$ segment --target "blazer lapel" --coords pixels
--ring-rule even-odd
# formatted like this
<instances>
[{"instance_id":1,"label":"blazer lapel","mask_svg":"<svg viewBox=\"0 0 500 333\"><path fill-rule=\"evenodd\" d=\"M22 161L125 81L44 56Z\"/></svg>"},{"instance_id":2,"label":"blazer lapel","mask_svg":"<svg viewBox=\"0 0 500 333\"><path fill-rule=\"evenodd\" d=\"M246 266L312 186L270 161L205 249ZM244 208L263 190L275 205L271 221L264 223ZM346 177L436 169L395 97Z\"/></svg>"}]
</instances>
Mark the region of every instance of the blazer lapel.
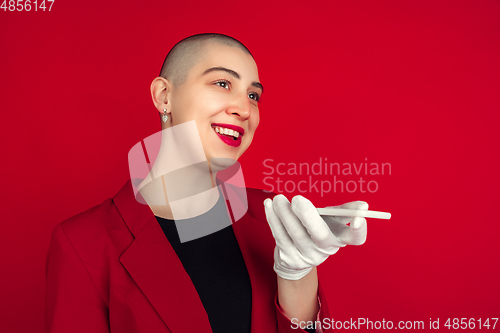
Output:
<instances>
[{"instance_id":1,"label":"blazer lapel","mask_svg":"<svg viewBox=\"0 0 500 333\"><path fill-rule=\"evenodd\" d=\"M261 222L246 214L241 220L233 224L233 229L238 241L247 269L250 278L252 290L252 306L251 333L270 332L274 332L274 330L270 325L276 324L276 315L274 303L274 297L277 291L277 287L276 276L273 269L273 263L272 251L274 247L270 250L268 245L259 238L269 232Z\"/></svg>"},{"instance_id":2,"label":"blazer lapel","mask_svg":"<svg viewBox=\"0 0 500 333\"><path fill-rule=\"evenodd\" d=\"M263 198L250 196L247 191L248 205L249 210L239 221L233 222L232 226L245 262L251 283L252 291L252 306L251 333L274 332L277 327L270 327L276 324L276 311L274 303L274 298L277 292L277 278L273 269L274 261L273 257L275 242L267 222L251 217L250 211L256 207L261 207L263 212ZM229 204L228 206L240 205L242 204L233 198L241 197L241 188L223 185L223 194Z\"/></svg>"},{"instance_id":3,"label":"blazer lapel","mask_svg":"<svg viewBox=\"0 0 500 333\"><path fill-rule=\"evenodd\" d=\"M119 258L119 260L158 313L164 322L173 333L190 332L212 332L206 312L191 280L164 234L149 206L138 202L134 197L131 181L129 180L121 190L114 196L113 200L121 215L135 239Z\"/></svg>"},{"instance_id":4,"label":"blazer lapel","mask_svg":"<svg viewBox=\"0 0 500 333\"><path fill-rule=\"evenodd\" d=\"M131 180L113 197L114 203L135 239L121 255L119 260L169 328L173 333L190 332L212 332L206 312L191 280L164 234L149 206L138 202L134 196ZM277 290L276 276L273 269L274 260L273 255L275 243L267 223L253 217L247 212L242 218L232 224L233 229L243 256L251 282L252 292L252 306L251 333L275 331L269 325L276 325L276 314L274 300ZM228 186L224 186L223 194L229 206L242 204L233 199L242 194ZM260 199L247 196L248 201L256 200L260 201L249 207L263 207ZM143 200L141 195L137 192L138 200ZM228 207L229 215L233 216L230 207Z\"/></svg>"}]
</instances>

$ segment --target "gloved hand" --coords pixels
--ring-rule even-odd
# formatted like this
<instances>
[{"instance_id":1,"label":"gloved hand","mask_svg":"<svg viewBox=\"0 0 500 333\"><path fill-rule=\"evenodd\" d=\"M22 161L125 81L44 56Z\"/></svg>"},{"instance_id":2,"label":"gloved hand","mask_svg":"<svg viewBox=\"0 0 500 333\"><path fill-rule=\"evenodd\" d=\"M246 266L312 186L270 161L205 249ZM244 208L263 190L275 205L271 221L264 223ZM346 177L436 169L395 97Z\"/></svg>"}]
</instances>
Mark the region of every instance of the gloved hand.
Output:
<instances>
[{"instance_id":1,"label":"gloved hand","mask_svg":"<svg viewBox=\"0 0 500 333\"><path fill-rule=\"evenodd\" d=\"M358 217L320 216L315 207L309 200L300 195L293 197L291 204L285 196L280 194L271 199L266 199L264 202L266 217L276 242L274 254L274 270L280 277L290 280L297 280L303 277L311 271L313 267L317 266L323 262L330 256L346 245L360 245L365 242L367 233L366 218ZM331 206L326 208L368 209L368 203L361 201L354 201L338 206Z\"/></svg>"}]
</instances>

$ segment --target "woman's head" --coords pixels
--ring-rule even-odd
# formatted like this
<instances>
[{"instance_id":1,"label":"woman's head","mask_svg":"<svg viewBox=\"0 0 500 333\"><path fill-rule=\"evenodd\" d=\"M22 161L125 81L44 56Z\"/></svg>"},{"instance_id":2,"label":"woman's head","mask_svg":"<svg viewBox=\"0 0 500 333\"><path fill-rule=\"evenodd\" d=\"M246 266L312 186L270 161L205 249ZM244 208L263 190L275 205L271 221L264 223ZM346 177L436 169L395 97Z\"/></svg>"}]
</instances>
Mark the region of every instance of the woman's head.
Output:
<instances>
[{"instance_id":1,"label":"woman's head","mask_svg":"<svg viewBox=\"0 0 500 333\"><path fill-rule=\"evenodd\" d=\"M189 37L176 44L166 57L159 77L152 82L151 89L153 101L160 115L163 115L165 108L170 119L166 123L162 123L162 129L195 120L207 159L222 158L238 159L250 145L259 122L259 100L264 89L259 81L258 70L252 55L242 43L228 36L217 34L202 34Z\"/></svg>"}]
</instances>

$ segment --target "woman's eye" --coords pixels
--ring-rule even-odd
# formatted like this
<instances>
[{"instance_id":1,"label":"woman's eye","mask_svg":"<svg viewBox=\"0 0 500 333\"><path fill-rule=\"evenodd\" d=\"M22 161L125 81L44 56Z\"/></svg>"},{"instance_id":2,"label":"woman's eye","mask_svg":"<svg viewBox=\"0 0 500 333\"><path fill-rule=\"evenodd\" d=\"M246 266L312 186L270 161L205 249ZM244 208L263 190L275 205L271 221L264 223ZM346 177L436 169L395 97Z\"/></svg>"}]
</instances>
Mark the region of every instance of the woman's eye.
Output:
<instances>
[{"instance_id":1,"label":"woman's eye","mask_svg":"<svg viewBox=\"0 0 500 333\"><path fill-rule=\"evenodd\" d=\"M254 99L252 100L258 101L260 100L260 96L257 94L252 92L248 94L249 98Z\"/></svg>"},{"instance_id":2,"label":"woman's eye","mask_svg":"<svg viewBox=\"0 0 500 333\"><path fill-rule=\"evenodd\" d=\"M227 81L219 81L215 83L215 84L220 86L226 89L229 89L229 82Z\"/></svg>"}]
</instances>

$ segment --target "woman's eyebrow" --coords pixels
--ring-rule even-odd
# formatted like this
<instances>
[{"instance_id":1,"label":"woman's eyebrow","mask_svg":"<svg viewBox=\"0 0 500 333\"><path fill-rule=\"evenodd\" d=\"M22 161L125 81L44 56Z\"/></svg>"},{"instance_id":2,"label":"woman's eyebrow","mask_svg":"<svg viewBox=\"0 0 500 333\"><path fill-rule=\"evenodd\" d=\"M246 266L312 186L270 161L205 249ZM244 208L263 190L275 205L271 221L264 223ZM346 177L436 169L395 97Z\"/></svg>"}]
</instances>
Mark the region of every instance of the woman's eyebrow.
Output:
<instances>
[{"instance_id":1,"label":"woman's eyebrow","mask_svg":"<svg viewBox=\"0 0 500 333\"><path fill-rule=\"evenodd\" d=\"M215 71L222 71L226 72L232 76L238 79L240 79L240 75L236 72L230 69L223 67L213 67L206 70L206 71L202 73L202 76L208 73Z\"/></svg>"},{"instance_id":2,"label":"woman's eyebrow","mask_svg":"<svg viewBox=\"0 0 500 333\"><path fill-rule=\"evenodd\" d=\"M223 67L219 67L221 66L217 67L213 67L208 69L202 73L202 76L208 73L215 71L223 71L236 78L239 79L241 78L239 74L233 70ZM264 90L262 84L259 82L255 82L255 81L250 84L253 86L261 89L263 94L263 92Z\"/></svg>"}]
</instances>

